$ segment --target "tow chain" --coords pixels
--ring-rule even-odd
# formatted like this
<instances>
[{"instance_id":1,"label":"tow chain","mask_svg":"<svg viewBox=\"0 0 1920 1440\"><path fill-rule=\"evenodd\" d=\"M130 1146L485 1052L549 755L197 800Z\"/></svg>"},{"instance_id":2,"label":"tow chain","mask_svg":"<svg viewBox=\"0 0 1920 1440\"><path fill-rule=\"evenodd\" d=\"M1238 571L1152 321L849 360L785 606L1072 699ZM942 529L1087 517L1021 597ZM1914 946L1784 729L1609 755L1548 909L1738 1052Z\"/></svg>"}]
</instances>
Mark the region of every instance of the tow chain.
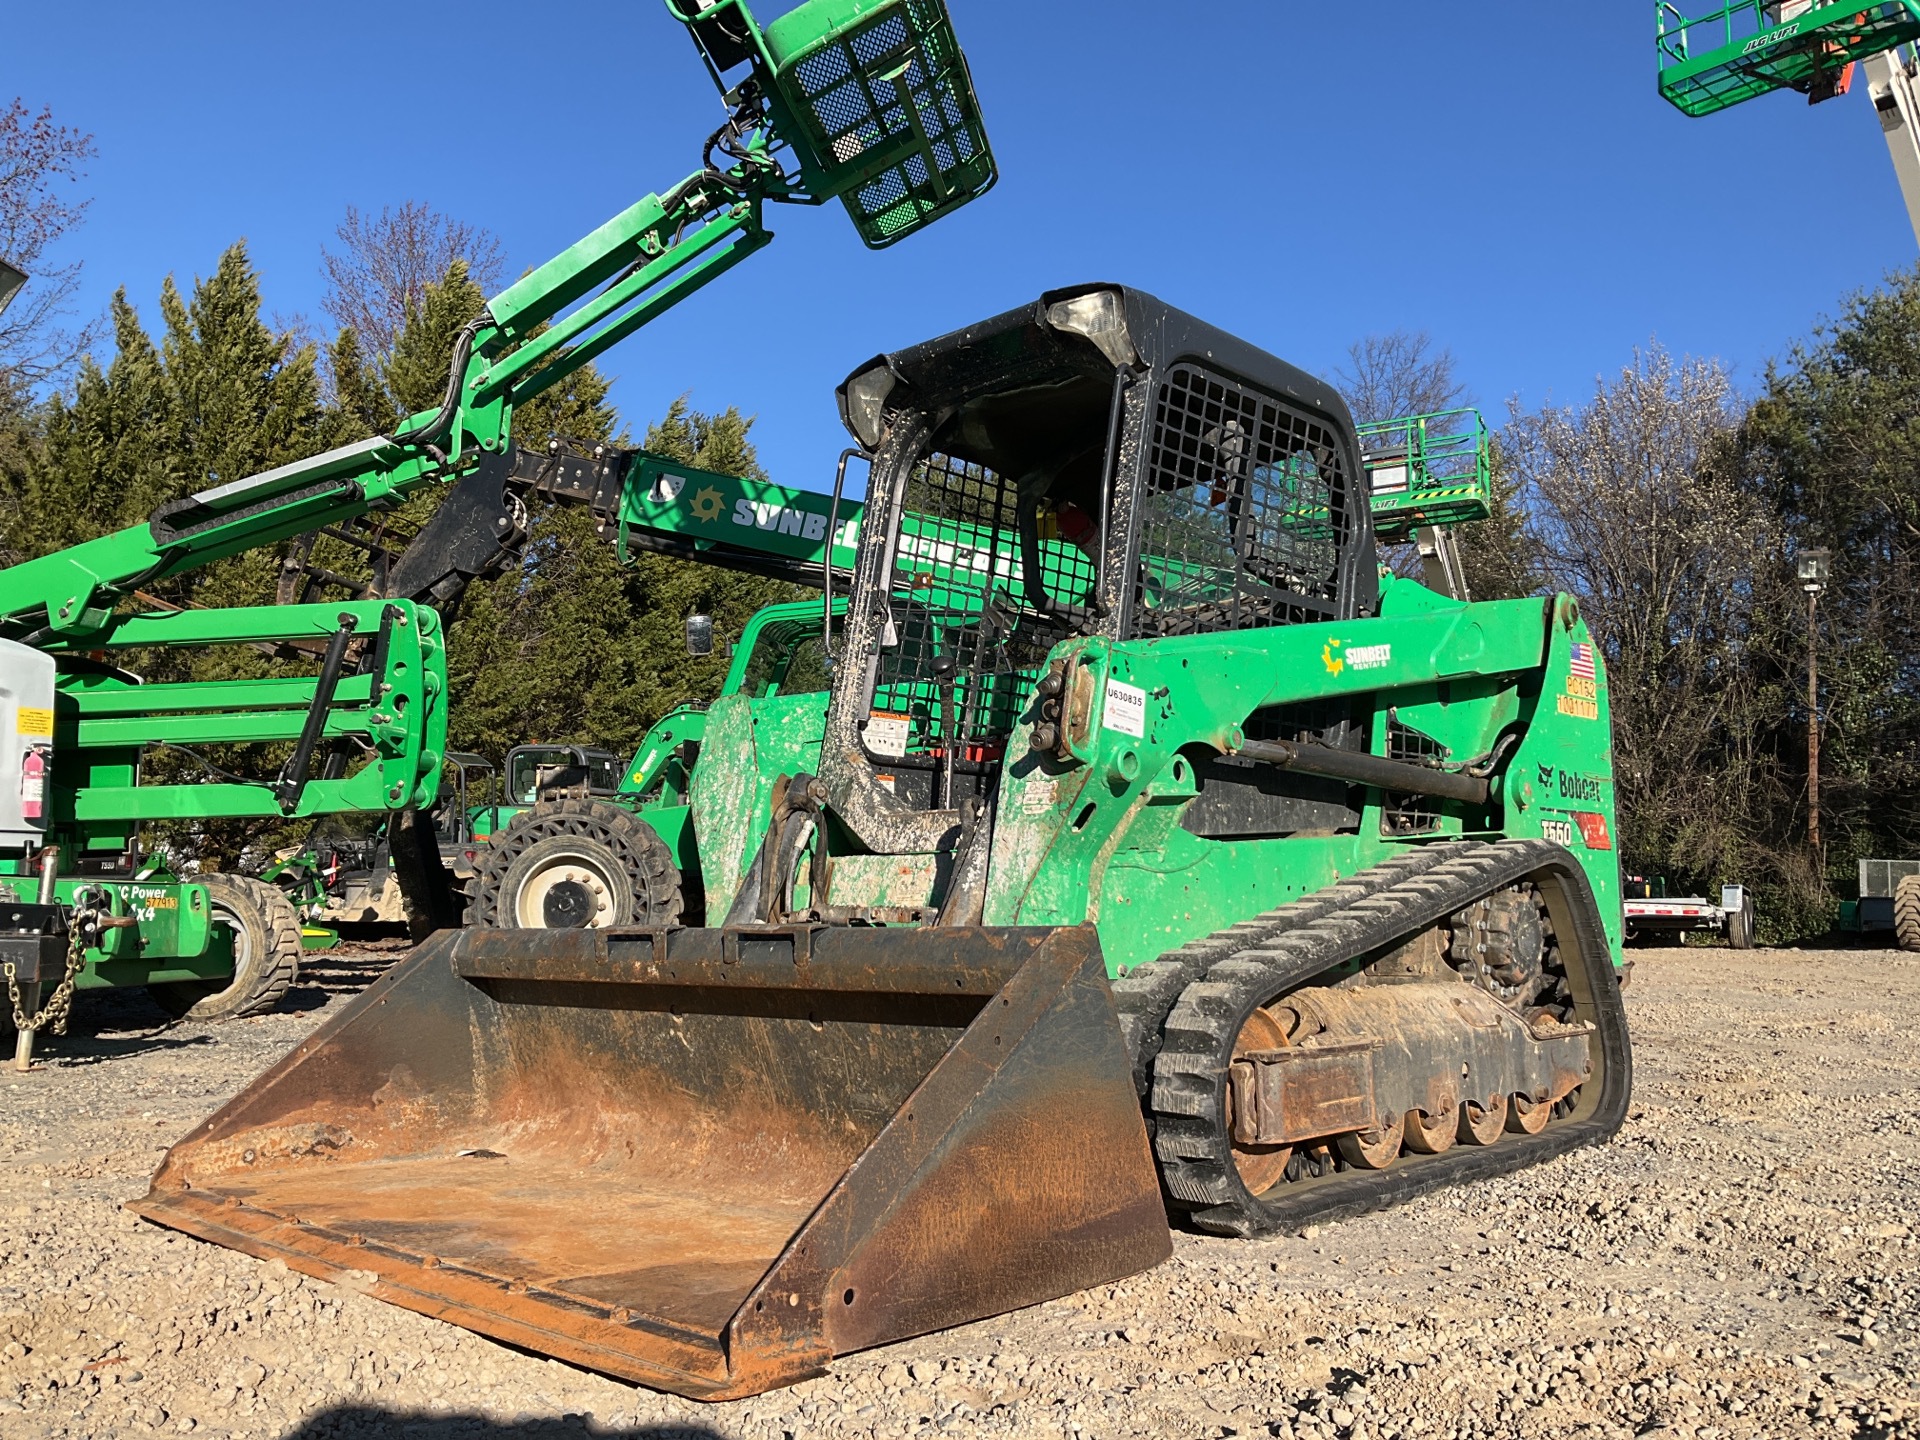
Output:
<instances>
[{"instance_id":1,"label":"tow chain","mask_svg":"<svg viewBox=\"0 0 1920 1440\"><path fill-rule=\"evenodd\" d=\"M54 1035L65 1035L77 977L83 966L84 955L78 911L67 929L69 942L65 974L53 993L30 1021L24 1010L16 963L8 959L0 969L5 978L15 1031L33 1030L36 1034L49 1028Z\"/></svg>"}]
</instances>

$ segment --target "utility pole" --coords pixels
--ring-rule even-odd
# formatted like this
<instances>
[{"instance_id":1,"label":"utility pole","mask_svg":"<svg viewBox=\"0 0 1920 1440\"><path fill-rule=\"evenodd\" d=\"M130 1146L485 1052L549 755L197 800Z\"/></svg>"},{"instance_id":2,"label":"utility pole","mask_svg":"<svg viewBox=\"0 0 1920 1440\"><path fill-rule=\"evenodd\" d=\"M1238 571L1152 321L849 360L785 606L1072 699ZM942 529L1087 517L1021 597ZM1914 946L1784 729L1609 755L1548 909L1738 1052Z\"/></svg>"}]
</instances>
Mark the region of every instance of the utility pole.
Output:
<instances>
[{"instance_id":1,"label":"utility pole","mask_svg":"<svg viewBox=\"0 0 1920 1440\"><path fill-rule=\"evenodd\" d=\"M1830 553L1824 548L1801 550L1797 564L1797 575L1807 596L1808 618L1808 842L1817 878L1824 882L1819 796L1819 722L1817 676L1817 601L1827 584L1830 573Z\"/></svg>"}]
</instances>

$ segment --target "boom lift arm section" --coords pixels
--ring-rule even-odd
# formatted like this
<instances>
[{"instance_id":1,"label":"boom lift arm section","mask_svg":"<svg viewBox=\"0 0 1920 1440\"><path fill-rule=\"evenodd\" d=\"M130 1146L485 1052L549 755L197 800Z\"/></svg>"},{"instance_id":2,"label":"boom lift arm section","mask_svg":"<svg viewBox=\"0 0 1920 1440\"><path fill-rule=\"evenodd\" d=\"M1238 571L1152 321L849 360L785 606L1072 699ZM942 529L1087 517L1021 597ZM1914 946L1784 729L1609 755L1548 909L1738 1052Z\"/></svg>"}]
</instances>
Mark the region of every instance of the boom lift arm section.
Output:
<instances>
[{"instance_id":1,"label":"boom lift arm section","mask_svg":"<svg viewBox=\"0 0 1920 1440\"><path fill-rule=\"evenodd\" d=\"M646 196L498 295L460 335L443 401L381 435L162 505L148 523L0 572L0 634L30 643L83 639L108 625L116 602L138 587L246 550L397 504L424 484L456 480L487 457L508 454L512 412L768 243L764 204L844 201L870 247L894 243L987 190L996 176L965 64L943 6L926 0L808 0L762 32L741 0L668 0L668 10L689 27L730 107L727 122L708 139L701 169L661 194Z\"/></svg>"},{"instance_id":2,"label":"boom lift arm section","mask_svg":"<svg viewBox=\"0 0 1920 1440\"><path fill-rule=\"evenodd\" d=\"M1491 513L1491 455L1486 422L1476 409L1464 408L1368 423L1355 428L1362 444L1376 537L1387 543L1415 542L1422 558L1424 581L1430 589L1462 601L1470 600L1455 526L1487 518Z\"/></svg>"},{"instance_id":3,"label":"boom lift arm section","mask_svg":"<svg viewBox=\"0 0 1920 1440\"><path fill-rule=\"evenodd\" d=\"M1920 52L1907 45L1869 57L1864 66L1869 92L1887 143L1916 240L1920 242L1920 86L1915 77L1920 70Z\"/></svg>"}]
</instances>

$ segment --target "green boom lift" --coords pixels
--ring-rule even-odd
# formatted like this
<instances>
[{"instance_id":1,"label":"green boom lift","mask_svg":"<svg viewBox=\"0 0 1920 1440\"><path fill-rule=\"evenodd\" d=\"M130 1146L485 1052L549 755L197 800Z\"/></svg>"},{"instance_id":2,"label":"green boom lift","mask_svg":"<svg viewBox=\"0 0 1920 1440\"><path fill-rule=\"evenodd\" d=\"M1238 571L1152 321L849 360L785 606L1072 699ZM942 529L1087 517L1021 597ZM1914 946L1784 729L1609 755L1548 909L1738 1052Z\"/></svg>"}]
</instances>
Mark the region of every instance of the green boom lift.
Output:
<instances>
[{"instance_id":1,"label":"green boom lift","mask_svg":"<svg viewBox=\"0 0 1920 1440\"><path fill-rule=\"evenodd\" d=\"M825 692L735 690L710 704L684 792L693 847L654 855L644 923L448 932L425 944L172 1150L136 1210L150 1218L550 1355L700 1398L738 1397L820 1372L835 1355L1015 1308L1143 1270L1169 1255L1168 1215L1215 1234L1266 1235L1519 1168L1607 1138L1624 1119L1632 1066L1617 981L1621 929L1605 666L1572 597L1472 603L1381 571L1370 492L1381 488L1387 530L1447 519L1446 467L1406 476L1402 505L1333 390L1263 351L1136 290L1097 283L1059 290L951 334L864 362L838 387L840 414L870 469L849 584L819 602L845 604Z\"/></svg>"},{"instance_id":2,"label":"green boom lift","mask_svg":"<svg viewBox=\"0 0 1920 1440\"><path fill-rule=\"evenodd\" d=\"M1669 0L1658 0L1656 11L1660 93L1687 116L1706 116L1779 90L1795 91L1815 104L1848 93L1857 67L1866 73L1869 96L1881 125L1917 240L1920 236L1920 37L1920 0L1841 0L1734 0L1688 18Z\"/></svg>"},{"instance_id":3,"label":"green boom lift","mask_svg":"<svg viewBox=\"0 0 1920 1440\"><path fill-rule=\"evenodd\" d=\"M512 411L770 242L765 205L842 203L868 247L894 244L984 192L996 176L964 63L939 0L810 0L762 29L740 0L668 0L725 96L729 119L707 142L702 168L660 195L648 195L495 297L459 337L443 403L403 421L393 431L264 473L226 481L157 510L148 523L0 571L0 724L12 741L0 756L0 885L12 892L0 948L21 1066L41 1025L60 1026L74 989L140 983L196 1013L242 1013L271 1002L293 977L298 932L268 926L269 943L237 954L238 915L216 926L210 889L141 863L136 830L146 820L387 811L428 906L436 857L421 813L435 801L445 744L445 654L438 604L500 552L511 530ZM385 596L350 602L151 614L123 609L150 582L387 508L429 484L454 485L411 572ZM324 654L319 674L191 685L147 685L111 661L119 651L240 644L301 647ZM294 749L277 777L253 780L208 771L204 783L143 784L139 763L147 747L281 741ZM252 881L235 906L285 905L270 887ZM543 482L564 489L580 474L548 465Z\"/></svg>"}]
</instances>

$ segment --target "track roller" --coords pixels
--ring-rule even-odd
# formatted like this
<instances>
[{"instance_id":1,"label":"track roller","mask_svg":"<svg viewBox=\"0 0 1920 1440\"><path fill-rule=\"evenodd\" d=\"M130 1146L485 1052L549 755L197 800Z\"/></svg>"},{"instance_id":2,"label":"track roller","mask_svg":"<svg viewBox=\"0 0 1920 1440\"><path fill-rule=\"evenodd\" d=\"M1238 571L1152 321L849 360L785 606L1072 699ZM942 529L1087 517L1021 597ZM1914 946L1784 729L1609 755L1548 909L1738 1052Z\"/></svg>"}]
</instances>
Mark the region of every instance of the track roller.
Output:
<instances>
[{"instance_id":1,"label":"track roller","mask_svg":"<svg viewBox=\"0 0 1920 1440\"><path fill-rule=\"evenodd\" d=\"M1524 840L1427 846L1415 874L1379 866L1342 883L1340 900L1294 926L1210 964L1170 1008L1151 1067L1150 1107L1155 1147L1166 1192L1200 1229L1251 1236L1392 1204L1429 1189L1517 1169L1611 1136L1624 1118L1631 1077L1624 1013L1592 891L1573 856L1545 841Z\"/></svg>"}]
</instances>

